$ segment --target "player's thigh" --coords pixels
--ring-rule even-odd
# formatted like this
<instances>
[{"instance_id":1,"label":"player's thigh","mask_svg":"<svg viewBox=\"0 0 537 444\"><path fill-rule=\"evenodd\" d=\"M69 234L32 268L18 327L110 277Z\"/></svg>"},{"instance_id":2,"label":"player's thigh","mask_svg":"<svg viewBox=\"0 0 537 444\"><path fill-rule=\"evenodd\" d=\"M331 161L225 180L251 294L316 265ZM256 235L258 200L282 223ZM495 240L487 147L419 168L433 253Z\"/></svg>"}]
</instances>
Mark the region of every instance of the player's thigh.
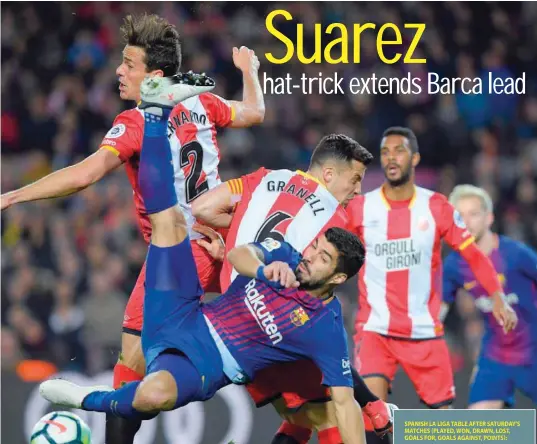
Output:
<instances>
[{"instance_id":1,"label":"player's thigh","mask_svg":"<svg viewBox=\"0 0 537 444\"><path fill-rule=\"evenodd\" d=\"M454 379L449 350L444 339L437 339L417 341L394 340L393 347L397 354L398 360L414 386L422 402L431 408L437 409L451 405L455 397Z\"/></svg>"},{"instance_id":2,"label":"player's thigh","mask_svg":"<svg viewBox=\"0 0 537 444\"><path fill-rule=\"evenodd\" d=\"M206 249L197 244L197 242L193 241L191 243L194 258L200 283L205 293L220 293L220 274L222 266L222 262L216 260L210 256Z\"/></svg>"},{"instance_id":3,"label":"player's thigh","mask_svg":"<svg viewBox=\"0 0 537 444\"><path fill-rule=\"evenodd\" d=\"M134 287L130 295L126 306L122 325L124 333L130 333L134 335L140 335L143 325L143 309L145 292L146 264L145 262L140 272Z\"/></svg>"},{"instance_id":4,"label":"player's thigh","mask_svg":"<svg viewBox=\"0 0 537 444\"><path fill-rule=\"evenodd\" d=\"M141 340L141 336L123 332L122 337L121 352L118 361L121 364L141 375L145 374L145 361L142 349Z\"/></svg>"},{"instance_id":5,"label":"player's thigh","mask_svg":"<svg viewBox=\"0 0 537 444\"><path fill-rule=\"evenodd\" d=\"M377 396L386 401L390 385L394 378L397 368L398 363L391 348L390 339L376 333L367 331L364 331L354 337L355 343L355 368L362 377L370 390Z\"/></svg>"},{"instance_id":6,"label":"player's thigh","mask_svg":"<svg viewBox=\"0 0 537 444\"><path fill-rule=\"evenodd\" d=\"M481 357L474 368L470 382L469 405L474 406L485 402L488 403L492 402L496 405L504 406L505 405L513 405L515 388L514 381L514 367L510 366L482 357Z\"/></svg>"}]
</instances>

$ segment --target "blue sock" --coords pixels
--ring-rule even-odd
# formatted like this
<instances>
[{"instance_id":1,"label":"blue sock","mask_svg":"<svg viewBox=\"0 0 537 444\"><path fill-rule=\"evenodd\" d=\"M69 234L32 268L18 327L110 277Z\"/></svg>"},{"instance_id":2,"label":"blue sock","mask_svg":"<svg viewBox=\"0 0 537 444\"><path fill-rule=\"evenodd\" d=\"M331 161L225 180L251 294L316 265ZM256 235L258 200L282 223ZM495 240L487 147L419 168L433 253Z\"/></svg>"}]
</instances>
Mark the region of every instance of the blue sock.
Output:
<instances>
[{"instance_id":1,"label":"blue sock","mask_svg":"<svg viewBox=\"0 0 537 444\"><path fill-rule=\"evenodd\" d=\"M141 194L148 214L156 213L175 206L178 202L174 186L174 171L170 146L167 135L167 127L170 110L163 108L149 108L144 111L144 133L142 149L140 155L139 174L138 178Z\"/></svg>"},{"instance_id":2,"label":"blue sock","mask_svg":"<svg viewBox=\"0 0 537 444\"><path fill-rule=\"evenodd\" d=\"M132 406L136 391L141 381L137 381L126 384L119 389L109 392L100 391L91 393L84 399L82 406L83 410L109 413L121 417L129 419L147 420L157 416L153 413L139 412Z\"/></svg>"}]
</instances>

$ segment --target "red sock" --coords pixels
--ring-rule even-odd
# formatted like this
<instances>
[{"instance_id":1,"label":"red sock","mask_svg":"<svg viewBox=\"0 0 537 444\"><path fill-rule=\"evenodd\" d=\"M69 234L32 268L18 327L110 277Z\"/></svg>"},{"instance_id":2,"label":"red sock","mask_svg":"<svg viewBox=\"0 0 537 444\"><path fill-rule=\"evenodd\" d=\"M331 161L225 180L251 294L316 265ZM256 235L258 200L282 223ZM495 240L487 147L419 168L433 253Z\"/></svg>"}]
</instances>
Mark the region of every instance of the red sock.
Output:
<instances>
[{"instance_id":1,"label":"red sock","mask_svg":"<svg viewBox=\"0 0 537 444\"><path fill-rule=\"evenodd\" d=\"M319 444L342 444L343 442L339 431L337 427L333 427L328 429L323 430L318 433Z\"/></svg>"},{"instance_id":2,"label":"red sock","mask_svg":"<svg viewBox=\"0 0 537 444\"><path fill-rule=\"evenodd\" d=\"M130 382L141 381L143 378L143 376L126 366L119 363L115 365L113 372L114 377L114 381L113 386L115 390L121 387L125 384Z\"/></svg>"},{"instance_id":3,"label":"red sock","mask_svg":"<svg viewBox=\"0 0 537 444\"><path fill-rule=\"evenodd\" d=\"M310 429L306 428L296 425L290 423L286 421L284 421L278 430L277 434L283 434L294 438L300 444L307 444L310 439L312 435L312 431Z\"/></svg>"}]
</instances>

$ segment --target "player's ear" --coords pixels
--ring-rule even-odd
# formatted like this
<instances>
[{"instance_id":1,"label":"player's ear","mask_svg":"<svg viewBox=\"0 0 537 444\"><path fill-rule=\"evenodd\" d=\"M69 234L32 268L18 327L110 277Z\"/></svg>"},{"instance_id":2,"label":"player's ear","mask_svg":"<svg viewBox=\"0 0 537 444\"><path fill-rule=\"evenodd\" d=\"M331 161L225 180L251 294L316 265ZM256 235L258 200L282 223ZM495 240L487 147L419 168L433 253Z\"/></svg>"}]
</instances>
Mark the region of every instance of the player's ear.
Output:
<instances>
[{"instance_id":1,"label":"player's ear","mask_svg":"<svg viewBox=\"0 0 537 444\"><path fill-rule=\"evenodd\" d=\"M323 166L322 171L323 181L325 184L329 184L333 179L335 174L335 170L333 166L329 165L331 166Z\"/></svg>"},{"instance_id":2,"label":"player's ear","mask_svg":"<svg viewBox=\"0 0 537 444\"><path fill-rule=\"evenodd\" d=\"M420 154L419 152L415 152L417 153L413 153L412 158L412 165L414 168L417 167L420 162L421 159Z\"/></svg>"},{"instance_id":3,"label":"player's ear","mask_svg":"<svg viewBox=\"0 0 537 444\"><path fill-rule=\"evenodd\" d=\"M347 275L344 273L337 273L330 279L329 283L337 286L343 283L347 280Z\"/></svg>"},{"instance_id":4,"label":"player's ear","mask_svg":"<svg viewBox=\"0 0 537 444\"><path fill-rule=\"evenodd\" d=\"M495 220L494 213L490 212L487 215L487 223L488 227L491 227L493 224Z\"/></svg>"},{"instance_id":5,"label":"player's ear","mask_svg":"<svg viewBox=\"0 0 537 444\"><path fill-rule=\"evenodd\" d=\"M163 70L159 69L158 70L154 70L148 73L148 76L151 77L164 77L164 73Z\"/></svg>"}]
</instances>

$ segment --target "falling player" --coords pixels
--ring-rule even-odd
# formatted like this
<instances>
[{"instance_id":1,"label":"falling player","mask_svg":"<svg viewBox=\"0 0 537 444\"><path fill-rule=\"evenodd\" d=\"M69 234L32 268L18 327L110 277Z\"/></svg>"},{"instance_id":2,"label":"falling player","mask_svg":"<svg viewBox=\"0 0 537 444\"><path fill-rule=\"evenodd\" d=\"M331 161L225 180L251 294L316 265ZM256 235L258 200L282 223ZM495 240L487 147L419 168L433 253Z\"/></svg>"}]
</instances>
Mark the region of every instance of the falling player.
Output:
<instances>
[{"instance_id":1,"label":"falling player","mask_svg":"<svg viewBox=\"0 0 537 444\"><path fill-rule=\"evenodd\" d=\"M341 435L345 443L366 443L360 409L354 400L346 337L339 302L333 293L334 288L355 274L363 263L363 247L357 237L339 228L330 228L311 243L302 256L288 244L273 239L234 248L227 257L240 274L224 295L209 304L199 304L202 292L188 235L188 224L180 209L174 187L172 152L166 137L168 109L149 107L145 113L144 139L141 154L139 175L140 189L153 228L148 255L142 345L147 364L147 375L142 382L132 382L115 391L80 387L63 380L51 380L41 384L40 392L49 401L67 406L116 414L128 418L148 419L160 411L178 408L191 402L210 399L217 390L233 382L241 384L254 377L257 372L274 363L311 358L323 372L323 383L329 386ZM340 175L361 178L359 165L350 161L351 170L339 171L334 179L346 183Z\"/></svg>"},{"instance_id":2,"label":"falling player","mask_svg":"<svg viewBox=\"0 0 537 444\"><path fill-rule=\"evenodd\" d=\"M414 185L415 169L420 159L416 137L409 128L393 127L384 132L380 148L381 163L386 179L381 187L354 199L347 208L353 229L361 239L366 249L366 262L359 275L359 307L356 320L355 344L356 348L355 365L373 393L385 400L398 366L402 366L415 387L422 402L430 408L449 408L455 397L452 368L448 349L443 336L443 325L439 318L441 302L441 239L445 241L465 259L490 298L495 319L508 332L516 326L516 314L504 301L502 289L491 262L479 249L460 216L444 196ZM366 420L368 443L383 442L371 432Z\"/></svg>"},{"instance_id":3,"label":"falling player","mask_svg":"<svg viewBox=\"0 0 537 444\"><path fill-rule=\"evenodd\" d=\"M243 47L233 49L233 61L243 74L243 102L226 101L213 94L207 93L185 101L172 112L169 124L169 136L172 146L176 180L175 187L190 227L194 221L188 209L193 199L220 183L218 171L219 153L216 138L216 127L244 127L262 122L264 117L264 101L258 78L259 61L251 49ZM123 164L132 187L138 221L145 240L149 241L151 228L137 182L139 160L144 124L142 111L137 107L118 114L96 153L77 164L55 172L36 182L1 196L1 210L14 204L69 195L82 190ZM164 19L152 14L138 17L127 16L121 29L125 44L122 63L116 70L119 82L119 93L122 100L140 102L140 83L147 76L173 76L181 67L181 47L177 30ZM125 311L120 359L114 369L114 387L120 387L123 383L142 379L145 369L140 343L142 323L145 271L144 265L130 297ZM208 291L217 291L219 268L203 247L195 244L193 249L202 285ZM110 416L107 421L107 441L116 444L132 444L141 422L126 422ZM177 99L184 98L185 89L179 85L181 95L174 87L168 92ZM200 237L196 232L191 232L192 240ZM194 76L185 76L192 81Z\"/></svg>"},{"instance_id":4,"label":"falling player","mask_svg":"<svg viewBox=\"0 0 537 444\"><path fill-rule=\"evenodd\" d=\"M451 253L444 262L443 292L444 312L455 299L458 290L464 289L474 297L477 308L483 312L485 323L485 332L480 349L480 354L470 386L469 409L500 409L506 406L512 407L514 403L514 393L517 388L537 405L537 385L534 380L537 373L537 253L520 242L491 232L491 226L494 220L492 200L485 190L471 185L458 185L453 191L449 199L462 217L470 233L475 237L478 248L490 258L503 286L507 300L516 312L519 320L517 327L507 335L503 334L502 328L493 320L491 300L486 297L484 288L479 284L464 258L456 252Z\"/></svg>"},{"instance_id":5,"label":"falling player","mask_svg":"<svg viewBox=\"0 0 537 444\"><path fill-rule=\"evenodd\" d=\"M254 173L232 180L215 188L198 199L193 205L193 212L197 219L215 227L230 227L226 242L226 252L243 243L259 242L269 238L290 243L296 250L301 251L309 247L318 234L331 227L347 227L348 218L343 205L359 194L367 165L372 161L372 155L355 141L347 136L333 134L323 138L313 152L308 172L284 170L267 170L263 168ZM318 431L321 444L341 443L329 394L321 383L322 375L310 360L297 363L278 365L263 370L247 388L258 407L272 402L281 415L286 419L272 443L300 443L309 441L313 427ZM373 418L376 428L381 434L389 429L391 424L391 413L388 407L368 390L359 376L354 374L356 398L368 416ZM229 261L225 261L222 272L221 286L224 291L238 275Z\"/></svg>"}]
</instances>

